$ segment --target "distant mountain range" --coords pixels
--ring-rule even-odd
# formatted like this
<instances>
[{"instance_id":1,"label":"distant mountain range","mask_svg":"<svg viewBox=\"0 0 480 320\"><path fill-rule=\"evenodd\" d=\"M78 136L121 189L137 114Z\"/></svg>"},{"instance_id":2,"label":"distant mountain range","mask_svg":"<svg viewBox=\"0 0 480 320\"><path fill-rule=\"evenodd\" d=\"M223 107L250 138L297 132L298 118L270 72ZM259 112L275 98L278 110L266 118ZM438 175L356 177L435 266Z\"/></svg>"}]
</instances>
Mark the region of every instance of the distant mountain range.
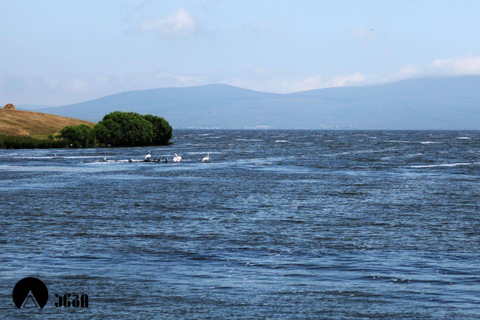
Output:
<instances>
[{"instance_id":1,"label":"distant mountain range","mask_svg":"<svg viewBox=\"0 0 480 320\"><path fill-rule=\"evenodd\" d=\"M480 129L480 76L462 76L464 77L414 79L381 85L319 89L288 94L277 94L254 91L221 84L181 88L166 88L124 92L89 101L65 106L36 109L35 111L55 114L97 122L106 114L113 111L131 111L143 114L152 114L164 117L175 128L231 128L240 129L257 127L279 129L320 129L324 128L357 129Z\"/></svg>"}]
</instances>

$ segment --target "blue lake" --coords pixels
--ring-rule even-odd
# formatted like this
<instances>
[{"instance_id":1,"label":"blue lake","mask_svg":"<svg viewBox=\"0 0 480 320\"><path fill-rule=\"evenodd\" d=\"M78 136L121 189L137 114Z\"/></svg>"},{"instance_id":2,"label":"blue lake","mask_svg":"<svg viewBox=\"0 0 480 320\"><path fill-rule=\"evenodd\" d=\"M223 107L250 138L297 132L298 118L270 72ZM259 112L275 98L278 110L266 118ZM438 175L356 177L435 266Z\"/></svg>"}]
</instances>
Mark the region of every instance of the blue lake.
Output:
<instances>
[{"instance_id":1,"label":"blue lake","mask_svg":"<svg viewBox=\"0 0 480 320\"><path fill-rule=\"evenodd\" d=\"M480 319L480 131L249 131L175 130L174 145L163 147L88 149L0 150L0 317L7 319L320 319ZM41 279L48 287L50 298L45 309L17 309L12 300L12 290L18 280L31 276ZM54 295L69 292L89 294L89 308L56 308ZM141 160L149 150L153 157L172 157L175 152L183 157L181 163L129 163L128 159ZM211 162L200 162L209 151Z\"/></svg>"}]
</instances>

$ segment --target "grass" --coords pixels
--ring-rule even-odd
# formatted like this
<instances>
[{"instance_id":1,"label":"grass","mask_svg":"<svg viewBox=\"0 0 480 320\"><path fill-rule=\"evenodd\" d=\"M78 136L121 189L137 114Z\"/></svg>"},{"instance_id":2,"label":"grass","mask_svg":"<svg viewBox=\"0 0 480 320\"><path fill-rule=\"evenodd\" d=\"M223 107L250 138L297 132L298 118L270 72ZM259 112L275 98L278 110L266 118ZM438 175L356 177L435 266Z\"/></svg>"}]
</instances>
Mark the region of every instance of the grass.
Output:
<instances>
[{"instance_id":1,"label":"grass","mask_svg":"<svg viewBox=\"0 0 480 320\"><path fill-rule=\"evenodd\" d=\"M47 140L48 135L59 133L65 126L76 126L81 124L85 124L92 127L94 123L78 119L63 117L49 114L19 110L10 110L0 109L0 135L19 137L30 137L39 141ZM35 143L31 141L26 144ZM14 140L6 139L10 141Z\"/></svg>"}]
</instances>

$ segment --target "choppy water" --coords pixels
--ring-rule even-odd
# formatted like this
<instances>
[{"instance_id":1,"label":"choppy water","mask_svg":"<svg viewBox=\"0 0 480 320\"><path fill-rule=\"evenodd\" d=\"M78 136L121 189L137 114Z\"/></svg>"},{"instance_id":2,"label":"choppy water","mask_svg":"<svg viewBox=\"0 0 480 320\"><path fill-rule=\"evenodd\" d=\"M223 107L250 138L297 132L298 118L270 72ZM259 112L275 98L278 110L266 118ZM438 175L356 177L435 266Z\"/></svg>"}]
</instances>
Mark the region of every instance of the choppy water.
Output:
<instances>
[{"instance_id":1,"label":"choppy water","mask_svg":"<svg viewBox=\"0 0 480 320\"><path fill-rule=\"evenodd\" d=\"M167 147L45 150L0 150L0 278L0 317L8 319L27 318L126 319L480 319L480 132L286 131L177 131L173 145ZM15 282L29 275L43 280L50 291L50 300L43 310L15 309L11 295ZM54 293L85 292L90 298L89 309L59 309L54 307ZM131 158L141 160L148 150L155 156L172 156L176 152L183 157L182 163L126 163ZM210 152L211 163L200 163L206 152ZM109 162L99 162L104 156Z\"/></svg>"}]
</instances>

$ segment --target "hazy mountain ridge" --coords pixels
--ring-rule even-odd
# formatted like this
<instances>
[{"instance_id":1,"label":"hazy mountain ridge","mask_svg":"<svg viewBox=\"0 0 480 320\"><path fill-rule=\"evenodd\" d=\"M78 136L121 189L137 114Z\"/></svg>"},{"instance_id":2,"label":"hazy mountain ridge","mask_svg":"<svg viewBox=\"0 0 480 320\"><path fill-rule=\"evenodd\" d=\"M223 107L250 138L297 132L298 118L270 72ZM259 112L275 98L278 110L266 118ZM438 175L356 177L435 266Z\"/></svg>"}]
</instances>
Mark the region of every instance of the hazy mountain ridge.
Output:
<instances>
[{"instance_id":1,"label":"hazy mountain ridge","mask_svg":"<svg viewBox=\"0 0 480 320\"><path fill-rule=\"evenodd\" d=\"M224 85L211 85L182 88L167 88L133 91L120 93L85 102L60 107L39 109L39 111L98 122L106 114L112 111L133 111L141 114L148 113L164 117L176 128L198 127L241 128L263 125L278 129L297 128L312 129L331 128L382 129L480 129L480 76L465 76L450 78L428 78L408 80L375 86L328 88L285 94L266 93Z\"/></svg>"}]
</instances>

